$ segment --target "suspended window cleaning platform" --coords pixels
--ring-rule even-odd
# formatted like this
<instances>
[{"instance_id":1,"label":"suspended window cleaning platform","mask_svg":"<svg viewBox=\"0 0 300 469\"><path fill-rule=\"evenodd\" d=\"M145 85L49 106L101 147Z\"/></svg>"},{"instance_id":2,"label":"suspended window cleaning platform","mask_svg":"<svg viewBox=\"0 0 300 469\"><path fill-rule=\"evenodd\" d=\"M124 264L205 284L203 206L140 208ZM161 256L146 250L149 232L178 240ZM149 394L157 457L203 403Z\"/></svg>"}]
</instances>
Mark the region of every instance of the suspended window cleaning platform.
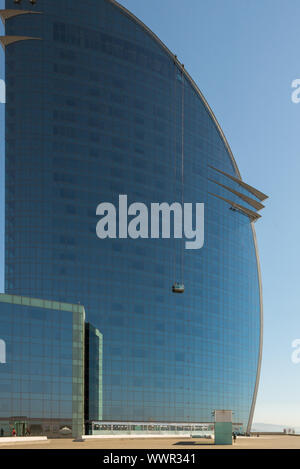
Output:
<instances>
[{"instance_id":1,"label":"suspended window cleaning platform","mask_svg":"<svg viewBox=\"0 0 300 469\"><path fill-rule=\"evenodd\" d=\"M173 294L174 293L184 293L185 289L184 284L175 282L172 287Z\"/></svg>"}]
</instances>

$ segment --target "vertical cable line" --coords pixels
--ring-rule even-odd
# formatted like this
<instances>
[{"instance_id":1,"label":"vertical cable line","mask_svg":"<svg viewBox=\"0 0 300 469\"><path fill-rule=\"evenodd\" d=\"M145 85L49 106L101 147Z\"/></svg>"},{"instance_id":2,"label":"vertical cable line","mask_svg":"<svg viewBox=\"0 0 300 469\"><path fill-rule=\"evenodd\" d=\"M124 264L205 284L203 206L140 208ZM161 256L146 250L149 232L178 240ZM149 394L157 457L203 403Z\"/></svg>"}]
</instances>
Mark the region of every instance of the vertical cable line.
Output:
<instances>
[{"instance_id":1,"label":"vertical cable line","mask_svg":"<svg viewBox=\"0 0 300 469\"><path fill-rule=\"evenodd\" d=\"M181 168L182 176L181 180L182 198L182 211L184 208L184 140L185 136L184 129L184 119L185 115L184 110L185 100L184 79L183 69L181 72L182 84L182 101L181 105L182 109L181 122L181 139L182 143L181 154ZM184 238L182 235L182 246L181 255L182 257L181 262L181 282L183 285L184 281Z\"/></svg>"},{"instance_id":2,"label":"vertical cable line","mask_svg":"<svg viewBox=\"0 0 300 469\"><path fill-rule=\"evenodd\" d=\"M177 75L177 67L175 61L174 64L174 87L173 91L174 97L173 103L174 101L174 116L173 114L174 122L174 156L175 154L174 160L175 158L174 165L174 202L176 202L176 188L177 166L177 81L176 83ZM174 264L174 276L173 281L176 281L176 240L174 235L174 260L173 258Z\"/></svg>"},{"instance_id":3,"label":"vertical cable line","mask_svg":"<svg viewBox=\"0 0 300 469\"><path fill-rule=\"evenodd\" d=\"M184 71L183 64L180 71L178 70L176 62L174 62L175 66L174 95L174 105L175 109L174 114L174 127L175 131L174 138L175 145L174 178L174 185L175 199L176 201L177 185L177 74L181 73L180 78L182 82L181 99L179 94L178 105L178 112L181 113L181 118L178 114L178 123L181 127L181 131L178 127L178 138L179 146L181 143L181 169L180 168L180 164L178 165L179 171L181 170L181 197L182 216L184 216L184 160L184 121L185 117L184 110L185 101L184 88ZM174 234L174 278L175 282L173 285L172 289L174 293L184 293L184 285L183 281L184 275L184 250L183 227L182 223L181 232L181 247L179 244L179 268L180 284L176 279L176 252L175 231ZM175 217L174 219L174 232L175 230Z\"/></svg>"}]
</instances>

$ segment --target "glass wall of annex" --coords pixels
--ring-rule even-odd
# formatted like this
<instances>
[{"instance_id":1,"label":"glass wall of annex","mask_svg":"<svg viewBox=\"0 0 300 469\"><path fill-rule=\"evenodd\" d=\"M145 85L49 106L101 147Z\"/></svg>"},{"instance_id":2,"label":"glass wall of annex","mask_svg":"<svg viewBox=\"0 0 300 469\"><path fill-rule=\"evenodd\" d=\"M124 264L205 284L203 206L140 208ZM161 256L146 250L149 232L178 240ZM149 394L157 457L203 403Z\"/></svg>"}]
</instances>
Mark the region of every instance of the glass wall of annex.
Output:
<instances>
[{"instance_id":1,"label":"glass wall of annex","mask_svg":"<svg viewBox=\"0 0 300 469\"><path fill-rule=\"evenodd\" d=\"M14 428L18 436L48 435L53 437L76 436L83 433L84 375L84 310L82 306L74 305L12 295L0 294L0 337L5 346L4 360L0 365L0 436L11 436Z\"/></svg>"}]
</instances>

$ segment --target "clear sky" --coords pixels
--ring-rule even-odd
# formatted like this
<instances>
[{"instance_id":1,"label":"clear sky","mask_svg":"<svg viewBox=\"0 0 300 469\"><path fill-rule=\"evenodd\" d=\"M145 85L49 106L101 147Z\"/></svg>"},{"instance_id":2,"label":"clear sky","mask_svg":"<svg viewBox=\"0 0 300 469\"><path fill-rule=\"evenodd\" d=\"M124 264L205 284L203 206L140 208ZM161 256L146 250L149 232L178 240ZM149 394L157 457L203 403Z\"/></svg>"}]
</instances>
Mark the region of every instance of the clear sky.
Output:
<instances>
[{"instance_id":1,"label":"clear sky","mask_svg":"<svg viewBox=\"0 0 300 469\"><path fill-rule=\"evenodd\" d=\"M263 217L256 225L262 272L264 301L264 348L261 381L254 421L300 427L300 364L296 365L291 362L292 341L300 337L300 219L299 215L300 171L300 104L293 104L291 100L291 81L300 77L299 32L300 4L298 0L164 0L119 0L122 4L148 25L183 63L206 97L225 133L245 181L261 190L270 196L262 213ZM1 188L3 194L3 155L1 161ZM3 119L3 105L0 105L0 118Z\"/></svg>"}]
</instances>

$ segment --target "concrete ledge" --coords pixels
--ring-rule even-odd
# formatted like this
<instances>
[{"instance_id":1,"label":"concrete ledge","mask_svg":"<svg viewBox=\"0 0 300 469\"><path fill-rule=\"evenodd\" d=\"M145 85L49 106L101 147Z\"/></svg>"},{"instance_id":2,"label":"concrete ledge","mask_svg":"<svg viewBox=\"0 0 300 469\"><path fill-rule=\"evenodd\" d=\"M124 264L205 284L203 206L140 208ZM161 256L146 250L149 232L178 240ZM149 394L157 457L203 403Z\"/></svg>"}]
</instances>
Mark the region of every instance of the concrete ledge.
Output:
<instances>
[{"instance_id":1,"label":"concrete ledge","mask_svg":"<svg viewBox=\"0 0 300 469\"><path fill-rule=\"evenodd\" d=\"M82 438L83 440L92 439L124 439L151 438L190 438L191 434L190 433L182 434L167 434L169 435L163 434L158 434L144 433L142 434L131 434L111 435L107 434L99 435L83 435Z\"/></svg>"},{"instance_id":2,"label":"concrete ledge","mask_svg":"<svg viewBox=\"0 0 300 469\"><path fill-rule=\"evenodd\" d=\"M1 444L12 443L18 443L27 442L29 443L34 442L47 441L47 437L45 436L37 437L39 436L35 437L0 437L0 446Z\"/></svg>"}]
</instances>

